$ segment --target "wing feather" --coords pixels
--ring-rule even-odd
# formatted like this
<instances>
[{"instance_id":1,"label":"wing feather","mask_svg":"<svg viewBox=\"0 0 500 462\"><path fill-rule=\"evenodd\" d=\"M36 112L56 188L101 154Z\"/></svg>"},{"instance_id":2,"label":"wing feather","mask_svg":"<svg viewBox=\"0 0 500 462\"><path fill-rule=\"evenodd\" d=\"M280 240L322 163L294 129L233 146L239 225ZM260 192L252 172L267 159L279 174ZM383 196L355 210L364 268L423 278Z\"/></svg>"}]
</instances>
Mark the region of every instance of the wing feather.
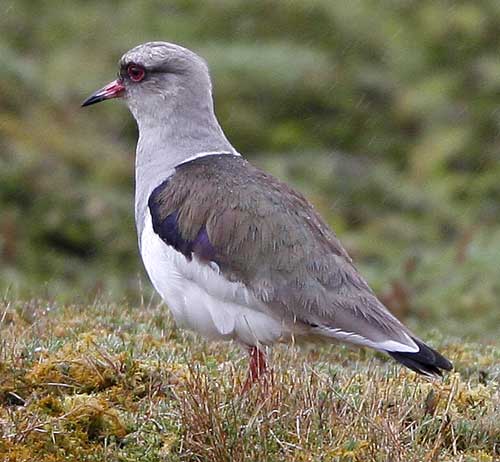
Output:
<instances>
[{"instance_id":1,"label":"wing feather","mask_svg":"<svg viewBox=\"0 0 500 462\"><path fill-rule=\"evenodd\" d=\"M174 175L154 191L149 200L154 229L168 245L180 245L187 259L194 257L214 262L228 281L243 283L277 318L300 323L311 328L316 334L333 337L387 351L417 352L418 348L410 333L386 308L376 297L354 266L351 259L335 235L305 198L285 184L236 156L221 155L195 159L178 167Z\"/></svg>"}]
</instances>

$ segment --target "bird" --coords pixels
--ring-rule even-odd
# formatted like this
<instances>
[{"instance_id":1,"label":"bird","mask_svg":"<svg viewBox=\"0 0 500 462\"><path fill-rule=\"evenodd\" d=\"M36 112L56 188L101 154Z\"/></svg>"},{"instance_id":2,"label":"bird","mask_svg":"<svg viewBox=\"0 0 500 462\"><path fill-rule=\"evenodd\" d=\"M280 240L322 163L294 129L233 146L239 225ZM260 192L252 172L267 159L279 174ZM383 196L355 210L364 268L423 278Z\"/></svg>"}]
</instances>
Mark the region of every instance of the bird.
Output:
<instances>
[{"instance_id":1,"label":"bird","mask_svg":"<svg viewBox=\"0 0 500 462\"><path fill-rule=\"evenodd\" d=\"M385 353L415 372L431 377L442 376L442 371L452 370L452 363L414 334L385 307L358 271L339 239L305 197L288 185L250 163L235 149L225 135L215 114L211 79L207 63L198 54L177 44L159 41L141 44L126 52L120 59L118 78L94 93L82 103L83 107L114 98L123 99L136 121L139 133L135 161L135 217L140 255L152 284L172 312L177 326L197 332L209 340L234 340L249 352L249 366L244 389L265 377L269 370L266 357L267 348L278 342L315 339L330 342L343 342Z\"/></svg>"}]
</instances>

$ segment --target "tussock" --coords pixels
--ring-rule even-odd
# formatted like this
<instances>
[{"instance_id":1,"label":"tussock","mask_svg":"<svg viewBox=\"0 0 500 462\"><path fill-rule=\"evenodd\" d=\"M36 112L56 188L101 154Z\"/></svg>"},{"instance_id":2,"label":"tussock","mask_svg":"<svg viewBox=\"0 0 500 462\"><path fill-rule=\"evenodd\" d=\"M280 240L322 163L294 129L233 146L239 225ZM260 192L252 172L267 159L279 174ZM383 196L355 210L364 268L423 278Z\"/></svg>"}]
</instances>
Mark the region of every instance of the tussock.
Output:
<instances>
[{"instance_id":1,"label":"tussock","mask_svg":"<svg viewBox=\"0 0 500 462\"><path fill-rule=\"evenodd\" d=\"M2 348L0 358L0 453L6 462L39 460L57 462L65 460L92 461L263 461L274 460L309 461L494 461L500 457L499 398L499 350L485 345L442 342L440 348L456 362L456 371L441 381L428 381L378 356L337 346L306 349L282 346L274 349L268 388L256 386L246 395L239 395L246 373L246 358L238 348L229 344L208 344L190 335L176 330L162 307L134 307L102 303L86 307L77 306L55 307L48 313L43 302L8 308L1 327Z\"/></svg>"}]
</instances>

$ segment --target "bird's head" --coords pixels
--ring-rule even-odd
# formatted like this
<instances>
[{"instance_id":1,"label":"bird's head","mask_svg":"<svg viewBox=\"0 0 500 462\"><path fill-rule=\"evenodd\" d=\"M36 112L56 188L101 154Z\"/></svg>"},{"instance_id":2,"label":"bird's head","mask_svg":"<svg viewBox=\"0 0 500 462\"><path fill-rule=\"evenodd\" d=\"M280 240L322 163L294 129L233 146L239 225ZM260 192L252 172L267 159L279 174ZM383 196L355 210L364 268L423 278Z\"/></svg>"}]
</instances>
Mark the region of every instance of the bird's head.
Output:
<instances>
[{"instance_id":1,"label":"bird's head","mask_svg":"<svg viewBox=\"0 0 500 462\"><path fill-rule=\"evenodd\" d=\"M191 51L178 45L165 42L150 42L138 46L125 53L120 60L118 78L94 93L82 103L83 107L113 98L123 98L140 125L142 119L153 120L163 114L167 114L180 104L192 101L197 106L212 105L211 84L207 66L203 59Z\"/></svg>"}]
</instances>

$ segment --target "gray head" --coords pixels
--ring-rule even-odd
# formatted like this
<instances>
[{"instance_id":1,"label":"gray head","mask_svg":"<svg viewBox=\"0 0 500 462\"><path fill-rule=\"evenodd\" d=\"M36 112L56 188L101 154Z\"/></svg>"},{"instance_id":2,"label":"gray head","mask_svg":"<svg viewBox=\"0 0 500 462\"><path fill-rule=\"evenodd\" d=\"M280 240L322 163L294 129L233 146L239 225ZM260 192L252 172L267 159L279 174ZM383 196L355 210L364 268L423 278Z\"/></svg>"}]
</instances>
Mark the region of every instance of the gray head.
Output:
<instances>
[{"instance_id":1,"label":"gray head","mask_svg":"<svg viewBox=\"0 0 500 462\"><path fill-rule=\"evenodd\" d=\"M118 79L95 93L82 104L85 106L116 97L123 97L135 118L139 124L150 118L156 119L164 114L172 112L176 105L184 104L188 101L196 101L199 108L203 106L212 108L211 84L207 65L204 60L193 52L178 45L165 42L150 42L135 47L123 55L119 62L119 75Z\"/></svg>"},{"instance_id":2,"label":"gray head","mask_svg":"<svg viewBox=\"0 0 500 462\"><path fill-rule=\"evenodd\" d=\"M211 84L208 68L203 59L193 52L178 45L165 42L150 42L135 47L123 55L119 62L119 74L117 79L91 95L81 106L86 106L109 99L119 97L124 99L138 124L140 136L137 152L139 164L158 161L174 163L203 151L218 151L234 152L234 148L229 144L220 127L214 113Z\"/></svg>"},{"instance_id":3,"label":"gray head","mask_svg":"<svg viewBox=\"0 0 500 462\"><path fill-rule=\"evenodd\" d=\"M176 106L192 102L198 110L208 110L213 111L211 84L207 65L198 55L180 46L163 42L153 42L140 45L127 52L120 60L120 74L125 87L125 96L127 104L137 121L143 116L158 117L158 111L172 113Z\"/></svg>"}]
</instances>

